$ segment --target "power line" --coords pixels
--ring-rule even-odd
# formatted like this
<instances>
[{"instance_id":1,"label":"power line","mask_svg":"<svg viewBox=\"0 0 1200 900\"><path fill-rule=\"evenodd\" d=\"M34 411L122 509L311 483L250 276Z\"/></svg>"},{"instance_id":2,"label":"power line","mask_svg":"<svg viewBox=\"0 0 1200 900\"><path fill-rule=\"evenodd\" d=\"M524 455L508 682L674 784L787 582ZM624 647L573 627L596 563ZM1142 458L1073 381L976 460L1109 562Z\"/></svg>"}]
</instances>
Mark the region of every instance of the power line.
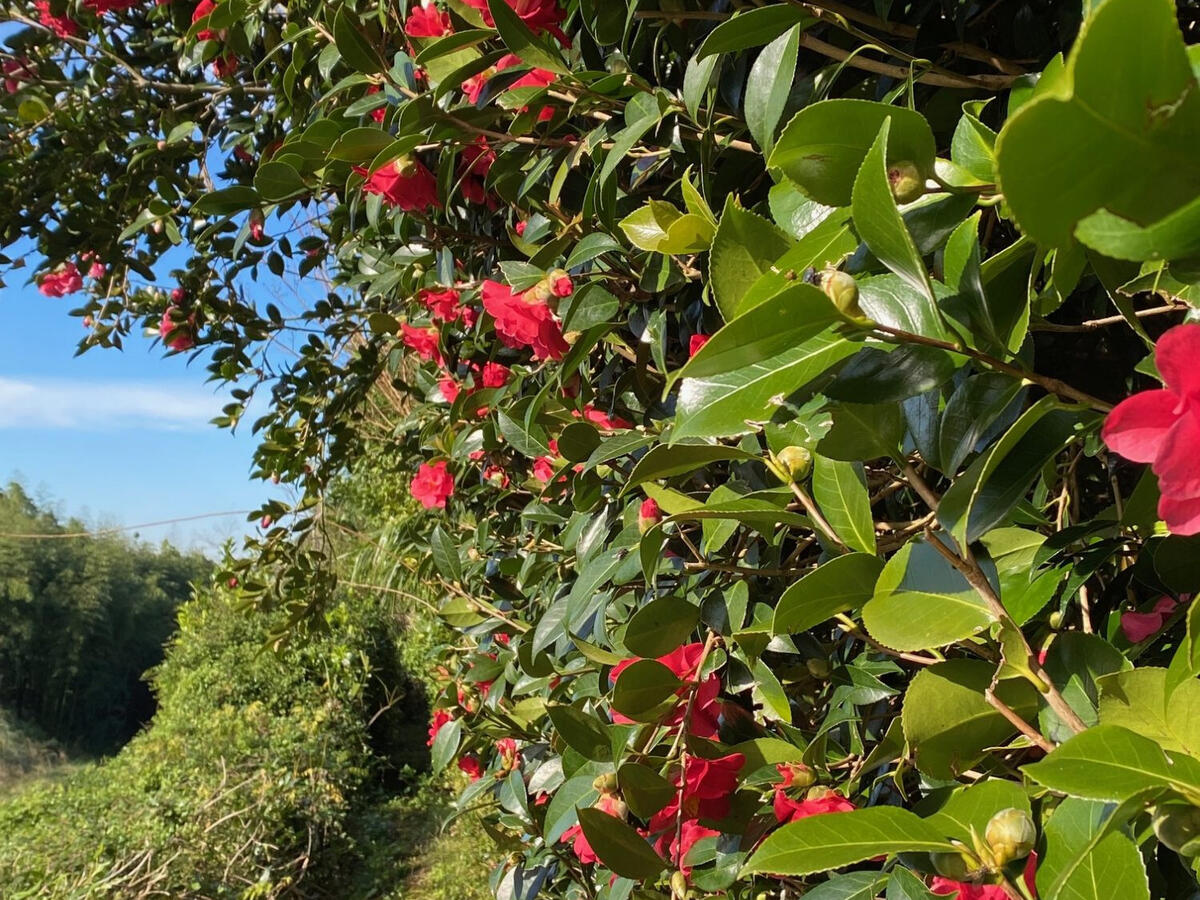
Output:
<instances>
[{"instance_id":1,"label":"power line","mask_svg":"<svg viewBox=\"0 0 1200 900\"><path fill-rule=\"evenodd\" d=\"M237 515L248 515L252 510L238 510L234 511L215 512L158 521L104 529L97 531L91 531L41 534L0 532L0 539L32 540L37 539L46 540L91 537L98 537L142 529L204 519Z\"/></svg>"}]
</instances>

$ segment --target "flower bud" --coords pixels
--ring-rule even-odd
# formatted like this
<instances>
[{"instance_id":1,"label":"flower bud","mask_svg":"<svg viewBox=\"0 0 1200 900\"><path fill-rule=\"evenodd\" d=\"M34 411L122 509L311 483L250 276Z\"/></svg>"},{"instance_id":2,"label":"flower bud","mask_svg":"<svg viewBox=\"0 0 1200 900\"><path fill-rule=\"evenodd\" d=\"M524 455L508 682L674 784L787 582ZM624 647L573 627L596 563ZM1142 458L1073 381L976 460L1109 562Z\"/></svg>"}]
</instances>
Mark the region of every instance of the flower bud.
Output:
<instances>
[{"instance_id":1,"label":"flower bud","mask_svg":"<svg viewBox=\"0 0 1200 900\"><path fill-rule=\"evenodd\" d=\"M681 871L677 870L672 875L670 879L670 887L673 900L686 900L688 893L688 884L686 875Z\"/></svg>"},{"instance_id":2,"label":"flower bud","mask_svg":"<svg viewBox=\"0 0 1200 900\"><path fill-rule=\"evenodd\" d=\"M615 773L608 773L596 776L593 782L593 788L603 794L609 794L618 791L618 779Z\"/></svg>"},{"instance_id":3,"label":"flower bud","mask_svg":"<svg viewBox=\"0 0 1200 900\"><path fill-rule=\"evenodd\" d=\"M569 275L564 269L559 268L550 272L547 278L552 294L557 297L562 298L569 296L574 292L574 286L572 280Z\"/></svg>"},{"instance_id":4,"label":"flower bud","mask_svg":"<svg viewBox=\"0 0 1200 900\"><path fill-rule=\"evenodd\" d=\"M777 460L784 470L791 478L792 482L799 483L807 479L812 470L812 453L805 448L797 446L787 446L777 456Z\"/></svg>"},{"instance_id":5,"label":"flower bud","mask_svg":"<svg viewBox=\"0 0 1200 900\"><path fill-rule=\"evenodd\" d=\"M783 783L785 787L793 787L803 789L811 787L816 783L816 775L811 768L802 763L782 763L777 765L777 769L784 779Z\"/></svg>"},{"instance_id":6,"label":"flower bud","mask_svg":"<svg viewBox=\"0 0 1200 900\"><path fill-rule=\"evenodd\" d=\"M263 238L264 232L265 216L261 209L255 208L250 211L248 222L250 233L253 239L257 241Z\"/></svg>"},{"instance_id":7,"label":"flower bud","mask_svg":"<svg viewBox=\"0 0 1200 900\"><path fill-rule=\"evenodd\" d=\"M827 660L816 658L811 658L806 661L806 666L810 674L815 678L822 680L829 679L832 670Z\"/></svg>"},{"instance_id":8,"label":"flower bud","mask_svg":"<svg viewBox=\"0 0 1200 900\"><path fill-rule=\"evenodd\" d=\"M863 318L864 315L858 303L859 293L856 280L850 274L834 269L829 269L821 274L821 289L831 299L838 310L845 315L854 318Z\"/></svg>"},{"instance_id":9,"label":"flower bud","mask_svg":"<svg viewBox=\"0 0 1200 900\"><path fill-rule=\"evenodd\" d=\"M394 161L393 166L397 174L406 178L410 178L418 174L419 170L417 161L407 154Z\"/></svg>"},{"instance_id":10,"label":"flower bud","mask_svg":"<svg viewBox=\"0 0 1200 900\"><path fill-rule=\"evenodd\" d=\"M1157 807L1152 818L1152 826L1155 834L1161 843L1177 853L1189 858L1200 854L1200 808L1190 806L1173 805Z\"/></svg>"},{"instance_id":11,"label":"flower bud","mask_svg":"<svg viewBox=\"0 0 1200 900\"><path fill-rule=\"evenodd\" d=\"M662 521L663 517L661 510L655 500L651 498L648 498L642 502L639 510L638 519L638 525L639 533L644 534L657 524Z\"/></svg>"},{"instance_id":12,"label":"flower bud","mask_svg":"<svg viewBox=\"0 0 1200 900\"><path fill-rule=\"evenodd\" d=\"M893 196L899 204L905 204L913 202L925 193L925 179L916 166L910 161L905 160L894 163L887 167L887 176Z\"/></svg>"},{"instance_id":13,"label":"flower bud","mask_svg":"<svg viewBox=\"0 0 1200 900\"><path fill-rule=\"evenodd\" d=\"M996 813L988 822L985 833L985 838L990 848L997 865L1003 866L1009 862L1025 858L1033 849L1037 836L1036 828L1029 814L1020 809L1010 808Z\"/></svg>"},{"instance_id":14,"label":"flower bud","mask_svg":"<svg viewBox=\"0 0 1200 900\"><path fill-rule=\"evenodd\" d=\"M1055 610L1048 616L1048 623L1051 628L1056 630L1061 628L1064 620L1064 616L1061 610Z\"/></svg>"}]
</instances>

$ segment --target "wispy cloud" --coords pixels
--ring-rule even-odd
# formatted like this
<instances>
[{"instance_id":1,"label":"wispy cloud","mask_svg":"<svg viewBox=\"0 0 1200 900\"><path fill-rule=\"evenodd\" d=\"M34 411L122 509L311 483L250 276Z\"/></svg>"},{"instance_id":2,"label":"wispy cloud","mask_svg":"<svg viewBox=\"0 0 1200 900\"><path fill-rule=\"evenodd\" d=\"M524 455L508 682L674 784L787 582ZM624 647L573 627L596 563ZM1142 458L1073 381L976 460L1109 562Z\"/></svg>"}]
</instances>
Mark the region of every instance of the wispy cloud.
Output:
<instances>
[{"instance_id":1,"label":"wispy cloud","mask_svg":"<svg viewBox=\"0 0 1200 900\"><path fill-rule=\"evenodd\" d=\"M136 428L177 431L206 427L209 420L220 413L223 401L220 396L189 383L121 381L104 381L0 377L0 429L41 429L106 430L120 428Z\"/></svg>"}]
</instances>

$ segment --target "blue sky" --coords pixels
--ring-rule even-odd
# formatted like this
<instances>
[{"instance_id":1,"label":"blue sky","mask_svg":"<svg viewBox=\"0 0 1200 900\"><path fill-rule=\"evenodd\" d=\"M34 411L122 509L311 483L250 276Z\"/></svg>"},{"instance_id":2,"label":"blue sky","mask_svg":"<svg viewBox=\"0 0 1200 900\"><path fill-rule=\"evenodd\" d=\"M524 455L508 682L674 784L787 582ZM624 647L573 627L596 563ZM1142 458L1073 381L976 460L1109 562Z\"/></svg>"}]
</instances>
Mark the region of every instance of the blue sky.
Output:
<instances>
[{"instance_id":1,"label":"blue sky","mask_svg":"<svg viewBox=\"0 0 1200 900\"><path fill-rule=\"evenodd\" d=\"M165 357L161 345L134 335L122 351L98 349L73 357L83 330L79 319L66 314L83 297L48 298L21 282L26 269L10 273L0 291L0 481L17 478L38 498L52 501L60 516L78 515L90 526L131 525L217 512L253 509L269 496L271 485L249 479L254 439L248 428L234 436L207 423L228 399L207 381L203 358L187 364L189 353ZM137 530L143 539L214 550L227 538L247 533L245 514Z\"/></svg>"}]
</instances>

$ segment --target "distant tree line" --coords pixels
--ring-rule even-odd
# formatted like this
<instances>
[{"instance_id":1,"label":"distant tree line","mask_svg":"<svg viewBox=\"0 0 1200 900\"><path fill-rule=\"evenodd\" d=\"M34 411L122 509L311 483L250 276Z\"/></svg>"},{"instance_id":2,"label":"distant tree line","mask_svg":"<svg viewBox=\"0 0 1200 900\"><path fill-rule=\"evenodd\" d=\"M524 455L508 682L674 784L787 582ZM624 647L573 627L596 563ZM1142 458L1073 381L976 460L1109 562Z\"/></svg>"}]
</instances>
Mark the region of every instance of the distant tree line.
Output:
<instances>
[{"instance_id":1,"label":"distant tree line","mask_svg":"<svg viewBox=\"0 0 1200 900\"><path fill-rule=\"evenodd\" d=\"M213 564L199 553L182 553L166 543L156 547L113 536L63 538L8 537L12 535L60 535L86 530L78 520L60 522L53 512L41 507L16 483L0 491L0 705L61 741L90 752L111 752L130 738L155 712L155 699L142 675L163 659L163 646L174 630L177 609L190 595L189 583L208 578Z\"/></svg>"}]
</instances>

